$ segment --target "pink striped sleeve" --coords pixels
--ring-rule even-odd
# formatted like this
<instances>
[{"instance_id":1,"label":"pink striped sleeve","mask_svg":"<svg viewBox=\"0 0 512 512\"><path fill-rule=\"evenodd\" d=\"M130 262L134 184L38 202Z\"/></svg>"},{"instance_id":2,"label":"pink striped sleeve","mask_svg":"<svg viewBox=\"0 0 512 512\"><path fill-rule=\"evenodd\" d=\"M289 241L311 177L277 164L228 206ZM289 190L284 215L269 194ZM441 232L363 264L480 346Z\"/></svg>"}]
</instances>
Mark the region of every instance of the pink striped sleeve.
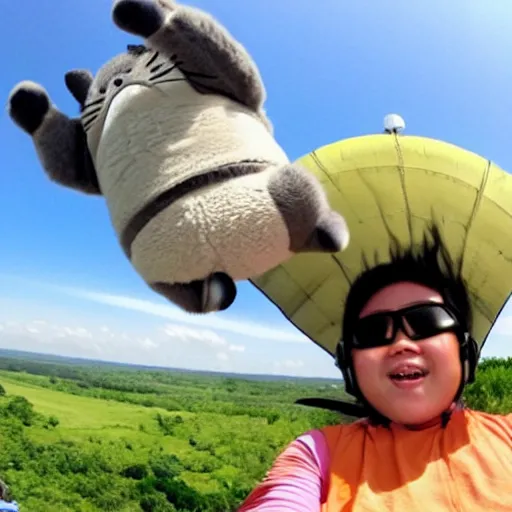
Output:
<instances>
[{"instance_id":1,"label":"pink striped sleeve","mask_svg":"<svg viewBox=\"0 0 512 512\"><path fill-rule=\"evenodd\" d=\"M238 510L238 512L281 512L285 510L289 512L319 512L325 491L329 461L329 456L324 436L319 430L313 430L301 436L288 445L286 449L277 457L272 467L263 480L252 492Z\"/></svg>"}]
</instances>

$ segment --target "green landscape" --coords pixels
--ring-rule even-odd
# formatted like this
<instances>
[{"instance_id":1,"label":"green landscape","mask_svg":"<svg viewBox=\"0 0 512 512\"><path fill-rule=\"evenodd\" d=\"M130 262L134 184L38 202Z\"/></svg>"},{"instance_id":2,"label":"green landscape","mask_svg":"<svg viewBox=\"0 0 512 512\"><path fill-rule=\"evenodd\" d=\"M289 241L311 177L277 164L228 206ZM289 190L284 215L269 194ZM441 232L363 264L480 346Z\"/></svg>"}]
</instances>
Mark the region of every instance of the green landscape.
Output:
<instances>
[{"instance_id":1,"label":"green landscape","mask_svg":"<svg viewBox=\"0 0 512 512\"><path fill-rule=\"evenodd\" d=\"M23 512L56 510L64 512L85 511L224 512L233 511L268 470L276 455L296 436L309 429L352 419L331 412L295 405L295 399L310 396L344 398L342 380L285 378L217 374L130 366L0 350L0 476L8 485ZM480 364L477 381L466 389L465 400L470 407L495 413L512 413L512 358L483 360Z\"/></svg>"}]
</instances>

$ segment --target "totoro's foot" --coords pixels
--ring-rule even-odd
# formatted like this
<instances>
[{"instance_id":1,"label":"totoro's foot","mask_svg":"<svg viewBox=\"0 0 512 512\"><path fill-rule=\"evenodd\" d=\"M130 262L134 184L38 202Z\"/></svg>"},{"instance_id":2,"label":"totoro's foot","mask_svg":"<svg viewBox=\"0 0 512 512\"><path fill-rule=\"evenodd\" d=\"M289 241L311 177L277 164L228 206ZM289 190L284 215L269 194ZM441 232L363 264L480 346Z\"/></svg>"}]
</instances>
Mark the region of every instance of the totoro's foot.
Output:
<instances>
[{"instance_id":1,"label":"totoro's foot","mask_svg":"<svg viewBox=\"0 0 512 512\"><path fill-rule=\"evenodd\" d=\"M164 23L165 19L165 13L158 1L150 0L115 0L112 12L113 22L121 29L129 33L146 38L150 37L158 31Z\"/></svg>"},{"instance_id":2,"label":"totoro's foot","mask_svg":"<svg viewBox=\"0 0 512 512\"><path fill-rule=\"evenodd\" d=\"M237 293L236 286L233 280L226 274L221 272L220 272L212 274L207 280L205 280L202 292L202 312L208 312L221 311L227 309L234 302Z\"/></svg>"},{"instance_id":3,"label":"totoro's foot","mask_svg":"<svg viewBox=\"0 0 512 512\"><path fill-rule=\"evenodd\" d=\"M154 283L150 286L156 291L184 310L191 313L206 313L220 311L229 308L236 298L237 290L234 281L225 273L218 272L211 275L207 278L203 280L199 280L184 284Z\"/></svg>"},{"instance_id":4,"label":"totoro's foot","mask_svg":"<svg viewBox=\"0 0 512 512\"><path fill-rule=\"evenodd\" d=\"M330 207L326 194L320 182L302 166L297 164L289 164L276 171L269 179L269 191L287 227L290 240L289 249L294 252L317 252L334 253L342 250L348 245L349 237L349 231L344 218Z\"/></svg>"},{"instance_id":5,"label":"totoro's foot","mask_svg":"<svg viewBox=\"0 0 512 512\"><path fill-rule=\"evenodd\" d=\"M348 245L350 237L348 227L344 218L338 213L334 211L330 211L320 220L311 237L306 244L302 251L307 252L321 252L334 253L344 250Z\"/></svg>"},{"instance_id":6,"label":"totoro's foot","mask_svg":"<svg viewBox=\"0 0 512 512\"><path fill-rule=\"evenodd\" d=\"M31 81L23 81L16 85L11 92L9 96L8 105L9 115L18 126L26 132L31 135L40 127L44 119L50 108L50 100L47 93L43 87Z\"/></svg>"}]
</instances>

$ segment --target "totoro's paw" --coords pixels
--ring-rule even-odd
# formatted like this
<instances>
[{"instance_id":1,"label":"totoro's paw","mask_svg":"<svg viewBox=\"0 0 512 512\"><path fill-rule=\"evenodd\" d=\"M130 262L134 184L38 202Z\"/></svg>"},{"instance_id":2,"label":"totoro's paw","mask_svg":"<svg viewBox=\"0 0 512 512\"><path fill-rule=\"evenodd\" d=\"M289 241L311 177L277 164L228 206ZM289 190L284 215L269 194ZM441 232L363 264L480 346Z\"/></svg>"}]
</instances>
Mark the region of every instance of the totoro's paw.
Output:
<instances>
[{"instance_id":1,"label":"totoro's paw","mask_svg":"<svg viewBox=\"0 0 512 512\"><path fill-rule=\"evenodd\" d=\"M318 252L335 253L343 250L348 246L350 238L349 230L345 220L339 213L331 210L319 220L311 237L302 249L305 252Z\"/></svg>"},{"instance_id":2,"label":"totoro's paw","mask_svg":"<svg viewBox=\"0 0 512 512\"><path fill-rule=\"evenodd\" d=\"M321 247L330 252L338 252L343 250L348 246L350 238L349 230L345 219L338 213L334 211L330 211L320 222L316 229L319 242Z\"/></svg>"},{"instance_id":3,"label":"totoro's paw","mask_svg":"<svg viewBox=\"0 0 512 512\"><path fill-rule=\"evenodd\" d=\"M115 24L121 29L129 33L146 38L150 37L154 34L161 28L165 21L165 12L159 2L154 0L116 0L113 7L112 16Z\"/></svg>"},{"instance_id":4,"label":"totoro's paw","mask_svg":"<svg viewBox=\"0 0 512 512\"><path fill-rule=\"evenodd\" d=\"M51 106L50 100L47 93L43 87L36 83L29 81L23 81L16 85L9 95L8 106L9 115L18 126L26 132L31 135L40 127Z\"/></svg>"},{"instance_id":5,"label":"totoro's paw","mask_svg":"<svg viewBox=\"0 0 512 512\"><path fill-rule=\"evenodd\" d=\"M231 306L236 297L237 292L235 282L226 274L221 272L217 272L208 277L204 282L202 293L202 312L205 313L225 310Z\"/></svg>"}]
</instances>

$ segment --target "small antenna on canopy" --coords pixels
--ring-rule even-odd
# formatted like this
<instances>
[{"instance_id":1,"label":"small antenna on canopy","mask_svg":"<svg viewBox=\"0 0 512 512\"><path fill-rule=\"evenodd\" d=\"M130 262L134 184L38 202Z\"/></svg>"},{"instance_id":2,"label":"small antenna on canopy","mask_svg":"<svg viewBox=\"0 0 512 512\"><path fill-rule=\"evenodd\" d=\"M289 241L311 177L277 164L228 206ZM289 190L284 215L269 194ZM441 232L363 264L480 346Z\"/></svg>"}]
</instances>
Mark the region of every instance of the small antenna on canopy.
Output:
<instances>
[{"instance_id":1,"label":"small antenna on canopy","mask_svg":"<svg viewBox=\"0 0 512 512\"><path fill-rule=\"evenodd\" d=\"M400 115L396 114L389 114L384 117L384 127L385 133L395 134L399 133L405 129L405 121Z\"/></svg>"}]
</instances>

